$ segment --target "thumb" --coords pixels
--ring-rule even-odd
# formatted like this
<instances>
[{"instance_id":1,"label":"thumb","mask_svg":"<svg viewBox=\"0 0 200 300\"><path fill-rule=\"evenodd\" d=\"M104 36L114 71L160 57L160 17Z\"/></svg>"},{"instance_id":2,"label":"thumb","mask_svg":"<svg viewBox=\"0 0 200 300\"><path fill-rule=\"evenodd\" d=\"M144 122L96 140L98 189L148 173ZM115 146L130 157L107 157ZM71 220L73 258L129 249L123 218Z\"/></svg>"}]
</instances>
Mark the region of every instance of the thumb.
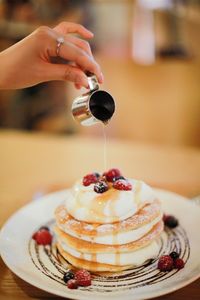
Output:
<instances>
[{"instance_id":1,"label":"thumb","mask_svg":"<svg viewBox=\"0 0 200 300\"><path fill-rule=\"evenodd\" d=\"M81 86L85 86L83 87L88 88L88 79L85 73L79 68L74 66L61 64L48 64L46 67L45 74L46 72L46 81L55 80L70 81Z\"/></svg>"}]
</instances>

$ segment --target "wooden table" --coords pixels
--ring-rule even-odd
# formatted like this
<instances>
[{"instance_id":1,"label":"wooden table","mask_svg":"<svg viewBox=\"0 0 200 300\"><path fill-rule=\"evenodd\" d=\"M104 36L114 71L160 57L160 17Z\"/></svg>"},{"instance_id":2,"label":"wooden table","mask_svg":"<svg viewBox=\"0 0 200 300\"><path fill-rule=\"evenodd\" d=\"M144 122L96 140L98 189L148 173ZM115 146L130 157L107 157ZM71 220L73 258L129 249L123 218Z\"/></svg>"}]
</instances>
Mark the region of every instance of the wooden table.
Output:
<instances>
[{"instance_id":1,"label":"wooden table","mask_svg":"<svg viewBox=\"0 0 200 300\"><path fill-rule=\"evenodd\" d=\"M78 137L63 137L47 136L43 134L14 132L10 131L0 131L0 225L1 227L8 217L21 206L30 201L37 195L69 186L78 178L93 170L103 170L103 140ZM128 176L142 179L153 186L168 189L190 197L200 194L200 151L189 148L175 148L164 146L160 146L141 144L125 141L110 140L107 147L108 167L118 167ZM14 300L19 299L60 299L36 288L23 281L13 274L0 259L0 299L10 299ZM198 280L188 286L178 291L166 296L160 297L160 299L199 299L200 291L200 280Z\"/></svg>"}]
</instances>

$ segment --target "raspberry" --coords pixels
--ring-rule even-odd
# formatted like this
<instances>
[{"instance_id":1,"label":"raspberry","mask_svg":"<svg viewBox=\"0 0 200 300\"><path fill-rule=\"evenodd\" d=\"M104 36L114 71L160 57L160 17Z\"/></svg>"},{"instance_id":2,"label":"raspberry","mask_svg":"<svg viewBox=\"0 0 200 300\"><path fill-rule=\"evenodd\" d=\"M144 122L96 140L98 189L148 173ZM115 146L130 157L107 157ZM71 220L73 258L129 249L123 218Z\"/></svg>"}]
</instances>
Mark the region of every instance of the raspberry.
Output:
<instances>
[{"instance_id":1,"label":"raspberry","mask_svg":"<svg viewBox=\"0 0 200 300\"><path fill-rule=\"evenodd\" d=\"M50 245L52 241L52 236L50 232L48 231L50 230L43 229L41 230L40 230L33 234L32 238L35 240L38 245Z\"/></svg>"},{"instance_id":2,"label":"raspberry","mask_svg":"<svg viewBox=\"0 0 200 300\"><path fill-rule=\"evenodd\" d=\"M108 186L106 182L100 181L96 183L94 187L94 191L97 193L103 193L107 191L108 190Z\"/></svg>"},{"instance_id":3,"label":"raspberry","mask_svg":"<svg viewBox=\"0 0 200 300\"><path fill-rule=\"evenodd\" d=\"M36 239L38 232L36 232L32 235L32 239L36 240Z\"/></svg>"},{"instance_id":4,"label":"raspberry","mask_svg":"<svg viewBox=\"0 0 200 300\"><path fill-rule=\"evenodd\" d=\"M66 284L69 280L74 278L74 272L71 270L70 270L64 274L63 279Z\"/></svg>"},{"instance_id":5,"label":"raspberry","mask_svg":"<svg viewBox=\"0 0 200 300\"><path fill-rule=\"evenodd\" d=\"M127 190L132 190L132 186L128 181L121 179L118 180L113 183L113 187L118 190L124 190L129 191Z\"/></svg>"},{"instance_id":6,"label":"raspberry","mask_svg":"<svg viewBox=\"0 0 200 300\"><path fill-rule=\"evenodd\" d=\"M82 182L84 186L88 186L93 183L96 183L98 181L98 177L100 176L96 176L100 174L96 173L92 173L90 174L89 174L85 176L84 175L83 181L84 182Z\"/></svg>"},{"instance_id":7,"label":"raspberry","mask_svg":"<svg viewBox=\"0 0 200 300\"><path fill-rule=\"evenodd\" d=\"M177 227L179 223L178 222L178 221L174 216L170 215L164 215L163 219L165 226L170 227L168 228L173 228Z\"/></svg>"},{"instance_id":8,"label":"raspberry","mask_svg":"<svg viewBox=\"0 0 200 300\"><path fill-rule=\"evenodd\" d=\"M121 173L118 169L114 168L109 170L108 171L103 173L103 176L105 176L107 181L109 182L113 182L113 180L116 176L117 177L121 176Z\"/></svg>"},{"instance_id":9,"label":"raspberry","mask_svg":"<svg viewBox=\"0 0 200 300\"><path fill-rule=\"evenodd\" d=\"M173 268L173 259L168 255L164 255L160 257L158 263L158 269L161 271L171 271Z\"/></svg>"},{"instance_id":10,"label":"raspberry","mask_svg":"<svg viewBox=\"0 0 200 300\"><path fill-rule=\"evenodd\" d=\"M82 270L78 270L75 274L75 278L80 286L90 286L91 284L91 276L89 272L87 270L81 269Z\"/></svg>"},{"instance_id":11,"label":"raspberry","mask_svg":"<svg viewBox=\"0 0 200 300\"><path fill-rule=\"evenodd\" d=\"M179 254L176 252L174 251L169 254L172 259L174 260L178 258L179 258Z\"/></svg>"},{"instance_id":12,"label":"raspberry","mask_svg":"<svg viewBox=\"0 0 200 300\"><path fill-rule=\"evenodd\" d=\"M174 260L174 266L176 269L180 269L184 268L185 263L184 262L181 258L178 258Z\"/></svg>"},{"instance_id":13,"label":"raspberry","mask_svg":"<svg viewBox=\"0 0 200 300\"><path fill-rule=\"evenodd\" d=\"M70 289L77 289L78 288L78 284L77 280L73 279L69 279L67 283L67 287Z\"/></svg>"}]
</instances>

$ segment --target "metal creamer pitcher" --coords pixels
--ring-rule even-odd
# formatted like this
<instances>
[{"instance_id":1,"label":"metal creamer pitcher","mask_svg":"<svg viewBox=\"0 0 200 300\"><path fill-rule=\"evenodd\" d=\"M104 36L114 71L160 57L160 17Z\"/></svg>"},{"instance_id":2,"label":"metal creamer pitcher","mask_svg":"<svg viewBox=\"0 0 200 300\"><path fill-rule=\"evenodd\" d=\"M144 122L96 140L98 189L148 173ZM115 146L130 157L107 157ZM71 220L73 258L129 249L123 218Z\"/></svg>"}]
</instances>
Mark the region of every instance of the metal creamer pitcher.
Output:
<instances>
[{"instance_id":1,"label":"metal creamer pitcher","mask_svg":"<svg viewBox=\"0 0 200 300\"><path fill-rule=\"evenodd\" d=\"M73 101L72 106L72 114L75 120L76 120L82 125L86 126L90 126L100 122L108 123L112 116L115 110L115 103L113 97L107 92L99 89L98 81L95 75L87 72L88 79L88 83L90 90L86 93L78 97Z\"/></svg>"}]
</instances>

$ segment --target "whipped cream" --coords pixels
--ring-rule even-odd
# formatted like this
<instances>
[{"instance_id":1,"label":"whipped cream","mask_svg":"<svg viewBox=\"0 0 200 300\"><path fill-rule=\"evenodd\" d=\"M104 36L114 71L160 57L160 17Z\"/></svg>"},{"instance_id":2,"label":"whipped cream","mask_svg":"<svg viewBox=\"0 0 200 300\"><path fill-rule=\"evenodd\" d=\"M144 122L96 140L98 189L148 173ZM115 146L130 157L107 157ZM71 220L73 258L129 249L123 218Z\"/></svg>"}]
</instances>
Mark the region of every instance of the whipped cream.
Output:
<instances>
[{"instance_id":1,"label":"whipped cream","mask_svg":"<svg viewBox=\"0 0 200 300\"><path fill-rule=\"evenodd\" d=\"M118 222L128 218L136 213L144 204L148 203L152 203L155 198L153 190L147 185L143 182L137 180L129 179L129 181L132 185L132 191L123 191L117 190L111 187L106 193L99 194L94 191L94 183L89 186L83 186L81 181L77 182L68 193L65 205L69 214L79 221L83 221L89 223L109 223Z\"/></svg>"}]
</instances>

